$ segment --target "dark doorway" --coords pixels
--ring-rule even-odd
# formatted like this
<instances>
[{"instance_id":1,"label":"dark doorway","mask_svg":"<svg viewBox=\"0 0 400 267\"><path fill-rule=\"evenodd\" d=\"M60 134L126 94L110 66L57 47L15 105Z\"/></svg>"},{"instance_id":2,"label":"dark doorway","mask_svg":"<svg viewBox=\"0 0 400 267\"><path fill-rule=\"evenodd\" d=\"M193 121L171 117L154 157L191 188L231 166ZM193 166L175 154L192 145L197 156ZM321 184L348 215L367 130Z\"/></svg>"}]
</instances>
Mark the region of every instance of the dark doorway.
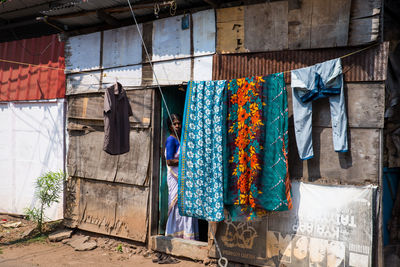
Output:
<instances>
[{"instance_id":1,"label":"dark doorway","mask_svg":"<svg viewBox=\"0 0 400 267\"><path fill-rule=\"evenodd\" d=\"M167 173L167 169L165 155L165 144L166 140L169 135L168 128L166 122L168 115L167 110L163 102L162 104L161 111L161 134L162 138L161 143L162 148L160 161L161 169L160 173L159 190L159 234L164 235L165 233L166 224L168 219L168 196ZM162 88L163 95L169 110L170 114L176 113L183 117L184 106L185 104L186 88L181 86L171 86ZM208 222L204 220L199 220L199 241L208 242Z\"/></svg>"}]
</instances>

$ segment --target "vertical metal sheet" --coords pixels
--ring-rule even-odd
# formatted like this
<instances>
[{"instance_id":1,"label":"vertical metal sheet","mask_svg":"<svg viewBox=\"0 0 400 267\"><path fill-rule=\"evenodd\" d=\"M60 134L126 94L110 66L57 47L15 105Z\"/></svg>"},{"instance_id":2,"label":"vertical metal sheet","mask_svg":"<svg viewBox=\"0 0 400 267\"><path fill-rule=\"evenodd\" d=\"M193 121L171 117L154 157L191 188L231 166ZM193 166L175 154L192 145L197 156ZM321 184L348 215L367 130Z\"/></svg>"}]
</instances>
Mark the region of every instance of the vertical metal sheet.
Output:
<instances>
[{"instance_id":1,"label":"vertical metal sheet","mask_svg":"<svg viewBox=\"0 0 400 267\"><path fill-rule=\"evenodd\" d=\"M99 69L100 67L100 60L101 32L91 33L91 34L75 36L68 39L65 50L66 52L66 68L69 72L74 71L72 72L81 71Z\"/></svg>"},{"instance_id":2,"label":"vertical metal sheet","mask_svg":"<svg viewBox=\"0 0 400 267\"><path fill-rule=\"evenodd\" d=\"M64 99L50 100L24 102L12 102L0 105L0 124L8 126L0 128L0 171L1 175L0 184L0 193L1 199L0 212L23 214L25 208L32 208L38 202L34 196L35 186L35 180L41 175L48 171L54 171L63 170L64 166ZM46 216L52 220L63 218L63 205L62 201L53 205L45 211Z\"/></svg>"},{"instance_id":3,"label":"vertical metal sheet","mask_svg":"<svg viewBox=\"0 0 400 267\"><path fill-rule=\"evenodd\" d=\"M56 35L50 35L41 37L10 42L0 43L0 59L17 62L21 62L15 63L0 61L0 101L33 100L63 98L65 94L65 75L63 69L65 68L64 55L64 43L59 41ZM20 64L19 63L29 63L34 65Z\"/></svg>"},{"instance_id":4,"label":"vertical metal sheet","mask_svg":"<svg viewBox=\"0 0 400 267\"><path fill-rule=\"evenodd\" d=\"M191 59L182 59L180 60L166 61L154 63L154 71L158 79L158 82L162 85L167 85L180 84L189 80L190 80L191 64ZM153 76L153 83L156 84L156 80Z\"/></svg>"},{"instance_id":5,"label":"vertical metal sheet","mask_svg":"<svg viewBox=\"0 0 400 267\"><path fill-rule=\"evenodd\" d=\"M101 78L101 72L99 71L93 71L89 73L85 73L71 74L67 75L67 84L66 95L79 94L81 93L96 92L101 88L101 81L100 76ZM115 77L114 80L115 82Z\"/></svg>"},{"instance_id":6,"label":"vertical metal sheet","mask_svg":"<svg viewBox=\"0 0 400 267\"><path fill-rule=\"evenodd\" d=\"M141 85L142 77L142 66L141 64L139 65L131 66L127 67L115 68L104 70L103 72L102 87L104 88L108 87L113 84L116 80L124 86L126 87L131 86L139 86Z\"/></svg>"},{"instance_id":7,"label":"vertical metal sheet","mask_svg":"<svg viewBox=\"0 0 400 267\"><path fill-rule=\"evenodd\" d=\"M183 16L176 16L173 17L157 20L153 22L153 45L152 49L153 55L152 60L156 61L180 58L190 56L190 29L181 30L181 20Z\"/></svg>"},{"instance_id":8,"label":"vertical metal sheet","mask_svg":"<svg viewBox=\"0 0 400 267\"><path fill-rule=\"evenodd\" d=\"M104 32L103 45L103 61L102 59L103 67L106 68L124 66L133 64L137 64L141 63L142 59L142 49L140 37L137 30L136 26L133 25L125 27L109 30ZM139 25L140 30L142 30L142 24Z\"/></svg>"},{"instance_id":9,"label":"vertical metal sheet","mask_svg":"<svg viewBox=\"0 0 400 267\"><path fill-rule=\"evenodd\" d=\"M212 80L212 72L213 56L205 56L201 57L196 57L194 60L194 75L193 79L196 80L203 80L201 81L208 80Z\"/></svg>"},{"instance_id":10,"label":"vertical metal sheet","mask_svg":"<svg viewBox=\"0 0 400 267\"><path fill-rule=\"evenodd\" d=\"M216 50L215 43L216 28L215 23L215 12L212 8L212 10L207 10L195 13L192 15L193 21L193 38L194 52L194 56L197 56L207 54L215 53Z\"/></svg>"},{"instance_id":11,"label":"vertical metal sheet","mask_svg":"<svg viewBox=\"0 0 400 267\"><path fill-rule=\"evenodd\" d=\"M360 47L344 48L315 49L311 50L300 50L254 53L223 55L214 55L213 72L213 79L230 79L258 75L266 75L279 72L287 71L308 66L328 60L343 56L361 49ZM361 52L342 59L342 62L345 81L383 81L386 79L388 54L389 50L389 42L384 42ZM290 82L290 72L285 76L286 82Z\"/></svg>"}]
</instances>

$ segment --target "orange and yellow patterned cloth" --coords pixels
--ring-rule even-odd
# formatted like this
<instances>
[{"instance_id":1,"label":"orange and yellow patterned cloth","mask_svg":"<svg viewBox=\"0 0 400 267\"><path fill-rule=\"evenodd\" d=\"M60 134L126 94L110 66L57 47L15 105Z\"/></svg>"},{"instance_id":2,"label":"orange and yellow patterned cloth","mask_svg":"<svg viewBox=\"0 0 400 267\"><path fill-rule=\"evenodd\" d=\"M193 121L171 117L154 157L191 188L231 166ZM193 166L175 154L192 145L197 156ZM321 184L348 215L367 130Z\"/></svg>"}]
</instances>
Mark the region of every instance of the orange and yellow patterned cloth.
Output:
<instances>
[{"instance_id":1,"label":"orange and yellow patterned cloth","mask_svg":"<svg viewBox=\"0 0 400 267\"><path fill-rule=\"evenodd\" d=\"M278 73L263 77L259 76L229 80L225 85L226 103L225 107L226 125L224 143L224 204L233 221L246 220L252 220L266 215L268 211L282 211L291 209L292 205L287 155L288 147L288 112L287 93L283 73Z\"/></svg>"}]
</instances>

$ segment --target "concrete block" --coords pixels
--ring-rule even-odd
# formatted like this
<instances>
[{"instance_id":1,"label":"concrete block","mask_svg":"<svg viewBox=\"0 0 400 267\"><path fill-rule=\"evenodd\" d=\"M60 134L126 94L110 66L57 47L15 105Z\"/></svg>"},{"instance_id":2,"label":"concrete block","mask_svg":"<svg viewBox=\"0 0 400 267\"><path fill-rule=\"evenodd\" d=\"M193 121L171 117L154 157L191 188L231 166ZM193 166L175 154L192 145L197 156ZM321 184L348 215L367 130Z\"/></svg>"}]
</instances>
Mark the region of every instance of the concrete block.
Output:
<instances>
[{"instance_id":1,"label":"concrete block","mask_svg":"<svg viewBox=\"0 0 400 267\"><path fill-rule=\"evenodd\" d=\"M155 251L166 253L174 256L190 258L194 260L204 260L208 255L208 244L205 242L196 241L192 240L187 240L179 238L168 237L158 235L160 236L152 236L150 239L150 248Z\"/></svg>"},{"instance_id":2,"label":"concrete block","mask_svg":"<svg viewBox=\"0 0 400 267\"><path fill-rule=\"evenodd\" d=\"M73 230L64 229L55 232L49 235L49 241L54 242L58 242L71 237Z\"/></svg>"}]
</instances>

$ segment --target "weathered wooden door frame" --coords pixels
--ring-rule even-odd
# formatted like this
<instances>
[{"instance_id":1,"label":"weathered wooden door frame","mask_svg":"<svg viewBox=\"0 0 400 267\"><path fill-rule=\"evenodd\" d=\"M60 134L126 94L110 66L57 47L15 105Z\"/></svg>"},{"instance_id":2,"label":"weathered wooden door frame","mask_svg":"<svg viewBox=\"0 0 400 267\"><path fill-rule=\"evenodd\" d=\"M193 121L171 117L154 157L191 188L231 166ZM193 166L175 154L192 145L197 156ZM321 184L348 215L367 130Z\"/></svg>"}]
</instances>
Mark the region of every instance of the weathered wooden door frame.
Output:
<instances>
[{"instance_id":1,"label":"weathered wooden door frame","mask_svg":"<svg viewBox=\"0 0 400 267\"><path fill-rule=\"evenodd\" d=\"M198 260L202 260L208 256L210 245L210 235L208 235L208 242L196 241L191 240L189 241L184 239L159 236L159 196L160 166L162 144L161 113L162 99L158 89L154 87L152 95L152 118L151 141L151 150L150 163L151 168L150 173L151 180L150 178L149 206L148 210L149 218L148 234L147 245L149 249L169 253L176 256L182 256ZM175 249L164 251L164 250L172 245ZM187 249L189 245L192 249Z\"/></svg>"},{"instance_id":2,"label":"weathered wooden door frame","mask_svg":"<svg viewBox=\"0 0 400 267\"><path fill-rule=\"evenodd\" d=\"M151 168L150 173L151 180L150 178L149 209L149 225L148 232L149 240L151 236L158 234L159 210L159 186L160 166L161 144L161 96L159 91L154 87L152 98L152 118L151 141L151 149L150 164Z\"/></svg>"}]
</instances>

